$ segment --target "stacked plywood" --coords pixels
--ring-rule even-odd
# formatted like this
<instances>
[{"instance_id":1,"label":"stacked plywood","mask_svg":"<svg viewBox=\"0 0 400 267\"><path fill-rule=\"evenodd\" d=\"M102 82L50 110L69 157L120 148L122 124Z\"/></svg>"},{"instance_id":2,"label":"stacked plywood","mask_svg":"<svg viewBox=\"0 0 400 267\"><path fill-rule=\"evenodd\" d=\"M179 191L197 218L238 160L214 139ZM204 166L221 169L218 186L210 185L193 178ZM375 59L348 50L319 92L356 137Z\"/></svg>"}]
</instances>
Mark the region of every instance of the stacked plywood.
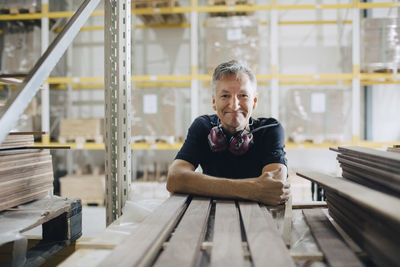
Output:
<instances>
[{"instance_id":1,"label":"stacked plywood","mask_svg":"<svg viewBox=\"0 0 400 267\"><path fill-rule=\"evenodd\" d=\"M62 143L69 141L80 143L90 141L94 141L97 143L102 143L103 141L104 123L104 119L94 118L83 118L79 119L65 119L61 120L60 127L59 142Z\"/></svg>"},{"instance_id":2,"label":"stacked plywood","mask_svg":"<svg viewBox=\"0 0 400 267\"><path fill-rule=\"evenodd\" d=\"M371 258L377 266L398 266L400 261L400 214L400 154L398 153L358 147L339 147L337 151L339 152L338 159L343 170L343 177L334 177L316 172L302 171L297 174L319 184L325 189L329 213L341 227Z\"/></svg>"},{"instance_id":3,"label":"stacked plywood","mask_svg":"<svg viewBox=\"0 0 400 267\"><path fill-rule=\"evenodd\" d=\"M53 180L52 159L48 150L28 149L19 149L19 148L33 145L33 136L19 135L9 135L0 146L0 211L30 201L46 196L49 191L53 189Z\"/></svg>"}]
</instances>

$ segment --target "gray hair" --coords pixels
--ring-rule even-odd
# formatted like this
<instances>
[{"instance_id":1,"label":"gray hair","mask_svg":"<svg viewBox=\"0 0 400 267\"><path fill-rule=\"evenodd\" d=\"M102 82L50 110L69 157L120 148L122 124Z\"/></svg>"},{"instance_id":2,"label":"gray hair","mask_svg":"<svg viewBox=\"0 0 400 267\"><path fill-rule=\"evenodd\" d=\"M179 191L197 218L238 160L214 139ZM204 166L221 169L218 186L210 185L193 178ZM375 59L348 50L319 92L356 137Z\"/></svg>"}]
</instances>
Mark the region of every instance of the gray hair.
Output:
<instances>
[{"instance_id":1,"label":"gray hair","mask_svg":"<svg viewBox=\"0 0 400 267\"><path fill-rule=\"evenodd\" d=\"M236 60L230 60L230 61L222 63L215 68L212 79L212 85L213 95L215 92L215 90L217 82L222 79L226 75L238 75L239 73L243 73L247 74L252 85L255 93L257 92L257 82L256 77L253 71L245 65L241 63Z\"/></svg>"}]
</instances>

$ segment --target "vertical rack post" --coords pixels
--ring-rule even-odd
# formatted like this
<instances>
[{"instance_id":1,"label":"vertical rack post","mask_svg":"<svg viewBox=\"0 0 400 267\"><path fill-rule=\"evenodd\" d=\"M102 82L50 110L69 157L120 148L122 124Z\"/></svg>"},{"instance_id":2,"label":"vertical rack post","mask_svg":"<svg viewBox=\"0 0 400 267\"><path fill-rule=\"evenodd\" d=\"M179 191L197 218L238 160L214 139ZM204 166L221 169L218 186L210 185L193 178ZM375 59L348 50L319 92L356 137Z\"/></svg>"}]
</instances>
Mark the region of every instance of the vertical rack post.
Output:
<instances>
[{"instance_id":1,"label":"vertical rack post","mask_svg":"<svg viewBox=\"0 0 400 267\"><path fill-rule=\"evenodd\" d=\"M122 209L127 199L131 181L131 119L130 115L131 105L131 17L131 5L130 0L106 0L105 3L105 160L106 182L106 222L108 226L122 214Z\"/></svg>"},{"instance_id":2,"label":"vertical rack post","mask_svg":"<svg viewBox=\"0 0 400 267\"><path fill-rule=\"evenodd\" d=\"M42 132L46 132L42 137L42 143L47 145L50 141L50 112L49 108L50 104L49 95L49 84L45 81L42 86L41 93L41 105L42 109L41 120L41 124ZM49 45L49 19L48 15L49 7L48 0L42 0L41 8L42 12L41 25L41 54L43 55L46 51Z\"/></svg>"},{"instance_id":3,"label":"vertical rack post","mask_svg":"<svg viewBox=\"0 0 400 267\"><path fill-rule=\"evenodd\" d=\"M191 39L190 43L191 63L191 122L198 116L199 111L198 88L199 84L198 83L198 15L197 8L198 4L197 0L191 0L191 14L190 29Z\"/></svg>"},{"instance_id":4,"label":"vertical rack post","mask_svg":"<svg viewBox=\"0 0 400 267\"><path fill-rule=\"evenodd\" d=\"M270 90L271 90L270 99L271 116L279 120L279 76L278 78L279 70L279 62L278 57L279 51L278 46L279 48L278 31L278 17L277 0L271 0L272 7L270 13L270 63L272 76Z\"/></svg>"},{"instance_id":5,"label":"vertical rack post","mask_svg":"<svg viewBox=\"0 0 400 267\"><path fill-rule=\"evenodd\" d=\"M353 143L357 143L360 139L360 13L359 4L358 0L354 0L353 14L352 27L352 67L353 71L352 88L352 135Z\"/></svg>"}]
</instances>

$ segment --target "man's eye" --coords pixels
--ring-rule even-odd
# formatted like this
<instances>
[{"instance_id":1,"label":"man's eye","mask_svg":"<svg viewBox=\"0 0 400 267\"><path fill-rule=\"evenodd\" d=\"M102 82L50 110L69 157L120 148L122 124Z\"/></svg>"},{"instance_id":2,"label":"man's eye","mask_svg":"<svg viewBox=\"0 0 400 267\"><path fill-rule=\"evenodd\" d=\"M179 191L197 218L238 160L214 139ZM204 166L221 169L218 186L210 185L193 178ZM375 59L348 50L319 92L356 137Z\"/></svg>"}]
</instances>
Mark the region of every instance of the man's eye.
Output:
<instances>
[{"instance_id":1,"label":"man's eye","mask_svg":"<svg viewBox=\"0 0 400 267\"><path fill-rule=\"evenodd\" d=\"M241 97L247 98L249 96L246 94L241 94Z\"/></svg>"},{"instance_id":2,"label":"man's eye","mask_svg":"<svg viewBox=\"0 0 400 267\"><path fill-rule=\"evenodd\" d=\"M226 94L225 95L221 95L222 98L228 98L230 96Z\"/></svg>"}]
</instances>

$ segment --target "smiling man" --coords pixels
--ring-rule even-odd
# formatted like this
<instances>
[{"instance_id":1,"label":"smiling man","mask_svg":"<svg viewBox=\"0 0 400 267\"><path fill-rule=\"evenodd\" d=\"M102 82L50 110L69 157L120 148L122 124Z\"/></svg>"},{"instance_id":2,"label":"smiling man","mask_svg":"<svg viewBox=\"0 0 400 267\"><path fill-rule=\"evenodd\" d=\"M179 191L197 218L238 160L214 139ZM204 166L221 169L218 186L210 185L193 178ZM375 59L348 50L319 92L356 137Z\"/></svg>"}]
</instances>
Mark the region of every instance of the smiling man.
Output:
<instances>
[{"instance_id":1,"label":"smiling man","mask_svg":"<svg viewBox=\"0 0 400 267\"><path fill-rule=\"evenodd\" d=\"M285 202L290 196L290 185L286 182L287 172L287 162L284 149L284 130L278 121L272 118L252 118L251 116L258 102L256 77L250 69L236 61L232 61L220 64L214 71L212 82L213 97L211 102L217 115L204 115L197 118L190 127L185 141L181 149L178 153L168 172L167 189L172 193L186 193L213 197L247 199L271 205L275 205ZM202 169L202 173L194 171L200 165Z\"/></svg>"}]
</instances>

